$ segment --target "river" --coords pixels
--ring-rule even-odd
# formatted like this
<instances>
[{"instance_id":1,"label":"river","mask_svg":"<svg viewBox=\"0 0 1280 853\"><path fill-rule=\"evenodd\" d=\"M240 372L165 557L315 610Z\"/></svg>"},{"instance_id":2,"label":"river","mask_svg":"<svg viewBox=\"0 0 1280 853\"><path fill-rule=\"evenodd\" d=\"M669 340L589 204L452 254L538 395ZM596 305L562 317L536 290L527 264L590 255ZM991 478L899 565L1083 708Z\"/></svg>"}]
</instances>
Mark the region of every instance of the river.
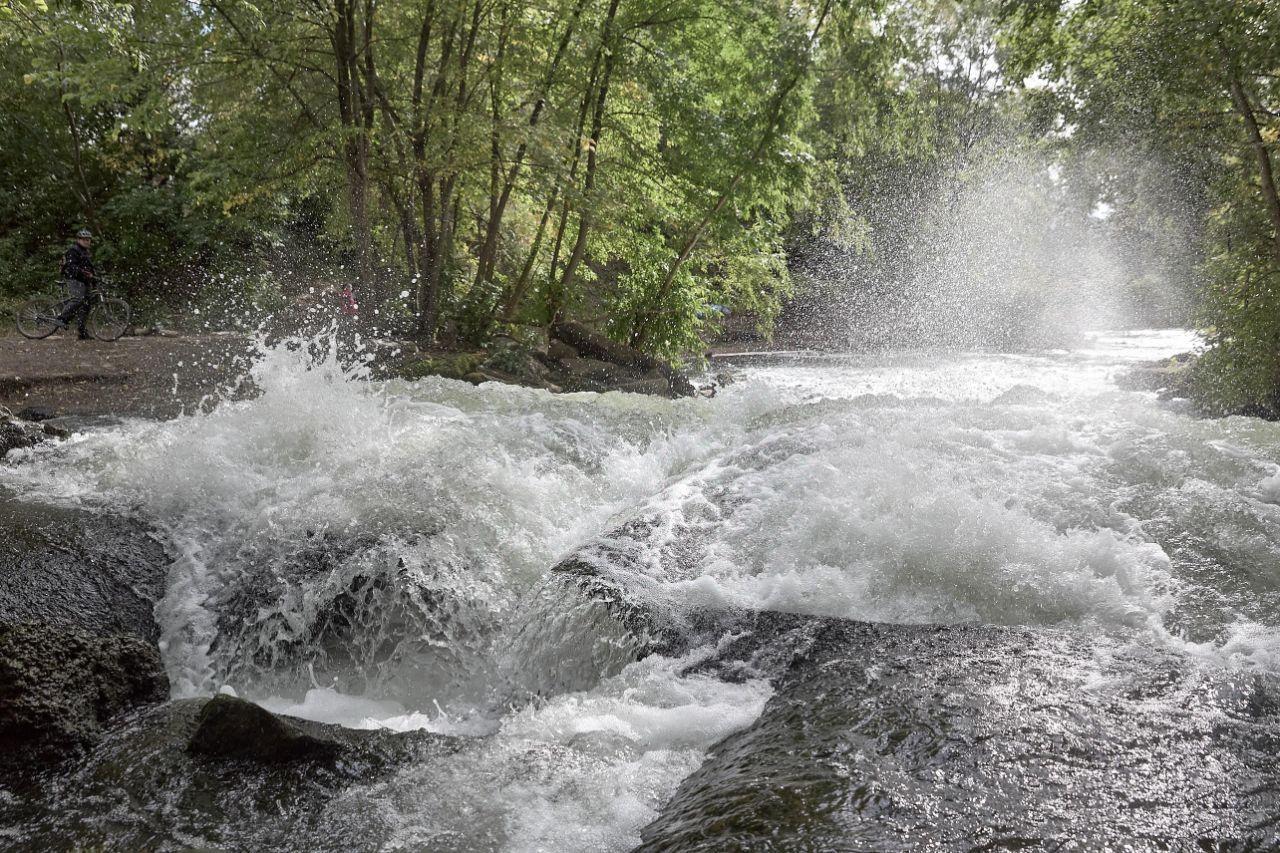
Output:
<instances>
[{"instance_id":1,"label":"river","mask_svg":"<svg viewBox=\"0 0 1280 853\"><path fill-rule=\"evenodd\" d=\"M744 361L715 399L667 400L619 393L558 395L490 383L370 381L330 357L277 346L252 369L261 396L170 421L129 420L22 453L0 468L0 485L26 498L131 515L157 531L172 562L156 612L175 698L232 691L277 711L358 728L424 729L465 738L474 746L343 793L307 824L311 836L392 849L621 850L633 848L719 741L765 723L786 681L744 663L731 676L705 662L723 653L726 640L692 631L693 613L761 611L903 625L1010 626L1049 646L1056 678L1076 667L1088 691L1115 675L1113 657L1152 654L1181 674L1248 693L1280 674L1280 425L1245 418L1200 419L1150 393L1120 390L1114 379L1126 366L1194 348L1190 332L1166 330L1090 334L1076 350L1015 354L914 352ZM1276 790L1233 790L1259 763L1225 747L1239 767L1196 783L1234 800L1235 836L1264 824ZM662 633L688 642L652 644L579 593L599 582ZM870 823L905 838L903 826L841 798L840 831L879 850ZM1056 833L1112 832L1104 817L1059 815ZM1057 700L1084 715L1113 713L1099 705L1054 681ZM856 771L889 788L903 768L864 762ZM1151 818L1174 838L1187 802ZM703 788L739 784L703 767ZM940 830L924 839L946 850L963 844ZM1187 703L1164 695L1152 719ZM1270 721L1248 743L1276 742ZM857 676L869 684L891 659Z\"/></svg>"}]
</instances>

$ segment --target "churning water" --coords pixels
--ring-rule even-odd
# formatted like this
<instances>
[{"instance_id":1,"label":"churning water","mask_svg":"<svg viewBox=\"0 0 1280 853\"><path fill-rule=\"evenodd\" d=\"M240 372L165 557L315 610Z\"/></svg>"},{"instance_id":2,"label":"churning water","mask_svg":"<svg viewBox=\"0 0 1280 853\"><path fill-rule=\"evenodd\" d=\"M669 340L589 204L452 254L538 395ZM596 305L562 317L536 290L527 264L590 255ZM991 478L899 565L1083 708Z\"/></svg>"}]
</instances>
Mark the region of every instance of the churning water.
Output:
<instances>
[{"instance_id":1,"label":"churning water","mask_svg":"<svg viewBox=\"0 0 1280 853\"><path fill-rule=\"evenodd\" d=\"M636 659L642 642L548 571L566 556L597 570L626 598L670 619L694 610L740 608L894 623L967 623L1064 628L1088 636L1120 636L1234 671L1280 674L1280 425L1247 419L1201 420L1113 382L1126 365L1191 349L1195 339L1180 330L1092 335L1081 349L1030 354L907 353L747 363L716 398L673 401L617 393L564 395L443 380L373 382L332 358L280 345L252 369L261 396L169 422L131 421L28 452L0 472L0 484L34 497L135 514L161 533L172 560L165 595L156 608L175 697L234 691L282 712L357 727L421 728L473 738L476 746L342 795L328 806L332 826L357 827L368 842L407 849L627 850L714 742L757 719L774 689L764 677L721 679L692 665L715 651L707 646Z\"/></svg>"}]
</instances>

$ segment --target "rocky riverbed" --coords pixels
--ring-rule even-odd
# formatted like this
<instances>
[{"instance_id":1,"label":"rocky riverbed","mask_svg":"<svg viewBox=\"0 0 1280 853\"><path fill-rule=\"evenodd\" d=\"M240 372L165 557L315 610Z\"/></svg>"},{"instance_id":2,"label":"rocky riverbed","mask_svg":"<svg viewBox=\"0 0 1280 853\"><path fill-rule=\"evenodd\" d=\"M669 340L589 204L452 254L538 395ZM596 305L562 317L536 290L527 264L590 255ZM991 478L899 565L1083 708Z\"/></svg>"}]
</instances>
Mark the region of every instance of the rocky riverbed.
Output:
<instances>
[{"instance_id":1,"label":"rocky riverbed","mask_svg":"<svg viewBox=\"0 0 1280 853\"><path fill-rule=\"evenodd\" d=\"M26 443L0 460L0 733L21 759L0 772L0 825L11 848L531 851L790 849L958 850L1271 849L1280 843L1280 592L1275 425L1251 418L1204 419L1117 381L1127 369L1186 349L1186 334L1157 332L1103 337L1077 352L1020 355L910 353L754 361L715 399L648 394L558 394L493 380L371 379L322 350L270 347L252 373L255 394L180 418L76 425L70 438L23 421Z\"/></svg>"},{"instance_id":2,"label":"rocky riverbed","mask_svg":"<svg viewBox=\"0 0 1280 853\"><path fill-rule=\"evenodd\" d=\"M422 732L368 732L280 716L233 696L173 701L157 616L172 559L162 536L134 518L130 507L83 509L30 500L0 490L0 745L0 815L8 840L23 847L103 845L148 848L198 836L215 845L252 843L289 847L272 817L281 809L318 817L328 797L400 766L460 748L456 740ZM34 449L127 417L165 417L211 410L220 402L250 398L261 392L245 370L263 345L238 334L129 338L113 343L0 338L0 463L19 464ZM559 327L540 348L499 340L488 352L418 352L408 344L351 354L376 372L412 380L438 375L470 381L527 385L554 391L617 390L668 397L693 394L692 384L669 366L572 324ZM183 803L160 827L142 815L129 816L132 803ZM319 566L332 560L328 540L312 549Z\"/></svg>"}]
</instances>

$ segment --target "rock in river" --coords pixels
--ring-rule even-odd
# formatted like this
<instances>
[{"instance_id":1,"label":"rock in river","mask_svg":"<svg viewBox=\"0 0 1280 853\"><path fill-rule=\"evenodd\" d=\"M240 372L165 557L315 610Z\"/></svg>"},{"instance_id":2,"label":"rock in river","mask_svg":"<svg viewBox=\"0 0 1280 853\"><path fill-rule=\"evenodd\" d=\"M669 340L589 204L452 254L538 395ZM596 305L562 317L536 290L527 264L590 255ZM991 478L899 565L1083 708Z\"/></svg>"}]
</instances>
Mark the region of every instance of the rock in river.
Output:
<instances>
[{"instance_id":1,"label":"rock in river","mask_svg":"<svg viewBox=\"0 0 1280 853\"><path fill-rule=\"evenodd\" d=\"M239 699L220 697L169 702L129 716L75 766L42 777L32 787L0 794L0 827L5 827L2 843L18 849L112 849L343 850L360 849L369 843L357 816L333 817L324 805L354 784L375 783L406 764L429 761L460 748L458 739L421 732L360 731L274 715ZM222 746L206 743L215 734L229 738ZM202 742L219 756L195 747ZM309 744L299 749L299 738Z\"/></svg>"},{"instance_id":2,"label":"rock in river","mask_svg":"<svg viewBox=\"0 0 1280 853\"><path fill-rule=\"evenodd\" d=\"M302 760L332 760L341 749L336 741L317 737L302 730L297 726L251 702L225 695L220 695L206 702L197 717L197 727L188 745L190 753L212 757L274 763Z\"/></svg>"},{"instance_id":3,"label":"rock in river","mask_svg":"<svg viewBox=\"0 0 1280 853\"><path fill-rule=\"evenodd\" d=\"M46 432L46 428L39 425L0 415L0 458L4 457L9 451L33 446L49 437L52 433Z\"/></svg>"},{"instance_id":4,"label":"rock in river","mask_svg":"<svg viewBox=\"0 0 1280 853\"><path fill-rule=\"evenodd\" d=\"M59 751L88 745L100 738L106 724L118 715L137 706L162 701L168 697L168 683L156 647L130 635L96 637L82 631L38 623L0 624L0 753L7 759L24 758L31 752Z\"/></svg>"},{"instance_id":5,"label":"rock in river","mask_svg":"<svg viewBox=\"0 0 1280 853\"><path fill-rule=\"evenodd\" d=\"M757 672L774 672L776 692L755 723L718 743L643 834L642 851L781 850L1276 850L1280 842L1280 687L1274 678L1215 667L1172 650L1056 630L975 626L888 625L778 615L752 643L753 627L703 668L728 675L743 665Z\"/></svg>"},{"instance_id":6,"label":"rock in river","mask_svg":"<svg viewBox=\"0 0 1280 853\"><path fill-rule=\"evenodd\" d=\"M163 548L140 525L111 515L18 500L0 491L0 622L38 622L85 631L95 635L128 634L153 643L160 637L153 613L154 604L162 594L167 561Z\"/></svg>"}]
</instances>

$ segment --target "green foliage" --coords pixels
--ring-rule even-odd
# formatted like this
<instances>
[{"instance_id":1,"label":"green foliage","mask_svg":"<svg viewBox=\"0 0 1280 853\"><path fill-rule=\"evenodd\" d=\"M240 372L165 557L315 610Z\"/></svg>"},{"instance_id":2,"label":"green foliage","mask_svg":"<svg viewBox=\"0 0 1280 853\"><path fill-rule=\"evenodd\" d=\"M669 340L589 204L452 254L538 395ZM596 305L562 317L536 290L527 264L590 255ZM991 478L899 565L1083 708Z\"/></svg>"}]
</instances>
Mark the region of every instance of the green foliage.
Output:
<instances>
[{"instance_id":1,"label":"green foliage","mask_svg":"<svg viewBox=\"0 0 1280 853\"><path fill-rule=\"evenodd\" d=\"M1212 411L1226 413L1244 410L1267 410L1280 415L1280 270L1265 257L1247 258L1236 252L1222 251L1207 261L1208 286L1202 297L1198 316L1211 347L1197 363L1195 374L1197 396L1204 407Z\"/></svg>"},{"instance_id":2,"label":"green foliage","mask_svg":"<svg viewBox=\"0 0 1280 853\"><path fill-rule=\"evenodd\" d=\"M441 376L446 378L461 379L467 375L478 370L488 357L484 352L465 352L452 354L444 354L412 360L396 372L399 377L410 380L416 380L431 376Z\"/></svg>"},{"instance_id":3,"label":"green foliage","mask_svg":"<svg viewBox=\"0 0 1280 853\"><path fill-rule=\"evenodd\" d=\"M1266 0L1208 0L1196 3L1170 3L1159 0L1090 0L1077 4L1041 0L1033 4L1007 4L1005 38L1011 64L1023 75L1036 75L1049 84L1038 90L1038 107L1047 125L1070 129L1070 147L1084 159L1106 148L1128 152L1105 169L1092 162L1093 190L1120 211L1119 225L1137 238L1168 245L1164 253L1192 275L1198 303L1197 318L1212 346L1196 369L1196 389L1207 407L1216 410L1275 409L1280 378L1280 205L1275 205L1276 178L1263 169L1262 159L1274 164L1280 127L1280 16Z\"/></svg>"},{"instance_id":4,"label":"green foliage","mask_svg":"<svg viewBox=\"0 0 1280 853\"><path fill-rule=\"evenodd\" d=\"M146 316L165 317L200 303L202 323L240 324L351 282L370 323L484 344L502 330L572 317L671 358L700 350L713 303L751 314L765 331L798 286L820 310L848 292L892 307L910 296L905 270L940 265L948 248L930 206L945 187L959 199L1003 163L996 144L1055 157L1063 179L1024 214L1054 225L1104 202L1116 211L1105 226L1126 245L1159 249L1129 258L1142 293L1196 286L1217 353L1206 362L1239 397L1260 400L1275 389L1274 348L1280 317L1270 291L1280 253L1255 152L1273 154L1280 134L1280 23L1266 0L1167 3L1162 0L842 0L550 0L537 7L508 0L386 0L370 4L339 0L153 0L142 2L3 0L0 11L0 299L47 287L69 234L84 224L99 232L98 259ZM1248 139L1233 80L1259 123L1260 146ZM1032 282L1044 272L1017 261L1017 273ZM1033 303L1040 294L1019 292L1007 300Z\"/></svg>"},{"instance_id":5,"label":"green foliage","mask_svg":"<svg viewBox=\"0 0 1280 853\"><path fill-rule=\"evenodd\" d=\"M483 342L502 319L548 320L564 312L605 323L621 339L644 338L647 348L672 354L695 347L708 300L754 311L766 325L791 285L781 246L793 219L833 177L813 158L804 130L812 120L812 68L826 47L814 31L830 18L830 7L756 0L553 0L545 9L484 0L365 4L323 0L313 13L295 3L267 0L27 2L3 3L6 25L1 35L5 145L0 162L13 181L0 189L0 287L15 295L44 285L68 234L84 223L100 232L98 255L136 301L154 313L215 295L228 322L232 305L267 303L256 282L288 292L354 279L362 305L399 310L395 293L414 291L419 329ZM847 1L838 11L846 25L877 6Z\"/></svg>"}]
</instances>

